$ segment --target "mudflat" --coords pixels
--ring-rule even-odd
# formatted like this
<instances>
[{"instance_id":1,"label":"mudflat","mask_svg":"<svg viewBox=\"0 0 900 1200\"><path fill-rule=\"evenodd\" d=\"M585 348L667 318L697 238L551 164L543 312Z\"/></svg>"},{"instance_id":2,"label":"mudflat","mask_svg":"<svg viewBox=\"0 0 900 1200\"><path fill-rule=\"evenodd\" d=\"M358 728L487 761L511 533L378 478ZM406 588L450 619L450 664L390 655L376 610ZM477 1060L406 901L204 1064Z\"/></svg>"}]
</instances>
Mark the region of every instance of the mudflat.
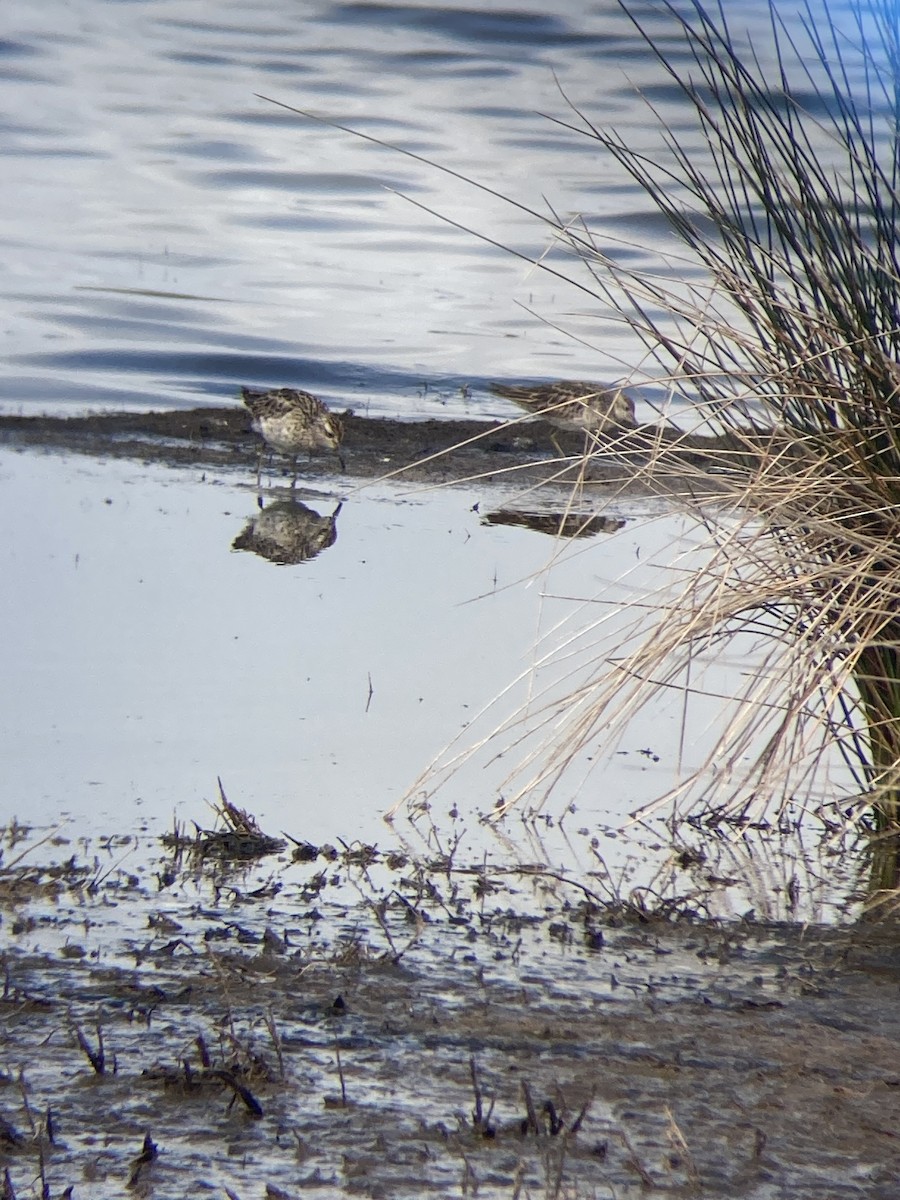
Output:
<instances>
[{"instance_id":1,"label":"mudflat","mask_svg":"<svg viewBox=\"0 0 900 1200\"><path fill-rule=\"evenodd\" d=\"M291 1197L296 1196L514 1196L893 1197L900 1168L898 1038L896 928L835 929L703 921L689 911L654 916L625 906L605 906L534 874L513 884L445 861L427 866L353 845L323 866L313 846L304 857L305 883L271 874L263 886L250 885L240 865L161 867L147 880L75 866L11 868L0 873L4 933L0 1097L0 1161L6 1173L6 1195ZM324 881L355 873L360 899L348 904ZM371 888L379 863L389 871L390 887ZM91 930L93 917L107 925L103 937Z\"/></svg>"},{"instance_id":2,"label":"mudflat","mask_svg":"<svg viewBox=\"0 0 900 1200\"><path fill-rule=\"evenodd\" d=\"M651 425L620 431L605 441L604 452L582 463L583 436L556 431L543 421L518 421L502 424L472 420L401 421L388 418L370 418L349 413L338 413L345 427L343 450L349 476L377 479L400 471L404 480L453 483L473 479L531 485L544 480L563 484L579 479L647 490L638 468L662 444L669 446L672 472L677 477L679 464L695 469L707 465L720 442L716 439L664 432ZM254 479L260 441L250 428L250 414L242 408L205 407L196 409L137 413L107 412L75 417L0 415L0 442L16 446L61 449L97 456L136 458L146 462L249 474ZM333 474L337 466L331 454L300 458L300 477ZM276 459L273 478L290 477L287 464ZM572 459L561 459L550 440L553 434Z\"/></svg>"}]
</instances>

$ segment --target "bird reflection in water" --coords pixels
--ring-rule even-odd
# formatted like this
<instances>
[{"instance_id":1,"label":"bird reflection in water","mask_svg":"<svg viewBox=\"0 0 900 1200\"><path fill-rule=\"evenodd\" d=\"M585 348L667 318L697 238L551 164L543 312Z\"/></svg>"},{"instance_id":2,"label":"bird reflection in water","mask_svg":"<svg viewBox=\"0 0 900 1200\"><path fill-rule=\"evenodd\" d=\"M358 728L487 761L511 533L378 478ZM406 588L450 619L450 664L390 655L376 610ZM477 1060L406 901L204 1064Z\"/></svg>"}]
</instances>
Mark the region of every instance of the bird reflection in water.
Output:
<instances>
[{"instance_id":1,"label":"bird reflection in water","mask_svg":"<svg viewBox=\"0 0 900 1200\"><path fill-rule=\"evenodd\" d=\"M514 509L499 509L485 514L481 523L488 525L503 525L527 528L556 537L569 538L589 537L602 533L612 534L625 526L625 519L573 512L532 512Z\"/></svg>"},{"instance_id":2,"label":"bird reflection in water","mask_svg":"<svg viewBox=\"0 0 900 1200\"><path fill-rule=\"evenodd\" d=\"M330 516L324 516L297 500L280 500L264 506L261 496L258 501L260 512L252 517L232 544L232 549L250 551L278 565L298 564L310 560L335 543L337 536L337 519L342 507L341 501Z\"/></svg>"}]
</instances>

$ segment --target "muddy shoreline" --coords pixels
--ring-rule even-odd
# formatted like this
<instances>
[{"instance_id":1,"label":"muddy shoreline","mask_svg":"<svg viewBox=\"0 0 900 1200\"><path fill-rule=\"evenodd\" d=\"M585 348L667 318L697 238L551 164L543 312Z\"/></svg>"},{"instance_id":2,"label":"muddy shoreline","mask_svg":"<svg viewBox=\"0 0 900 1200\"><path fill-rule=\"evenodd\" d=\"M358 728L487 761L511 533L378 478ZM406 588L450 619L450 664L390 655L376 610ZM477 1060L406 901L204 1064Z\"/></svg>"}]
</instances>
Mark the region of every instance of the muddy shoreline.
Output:
<instances>
[{"instance_id":1,"label":"muddy shoreline","mask_svg":"<svg viewBox=\"0 0 900 1200\"><path fill-rule=\"evenodd\" d=\"M566 464L554 450L550 437L553 430L545 422L530 420L505 425L483 421L446 420L402 421L345 413L344 455L349 477L372 480L400 472L404 481L450 483L476 479L481 483L504 482L527 485L544 480L562 483L573 480L583 466L578 463ZM117 457L254 477L260 439L250 429L249 414L240 407L205 407L157 412L107 412L75 417L0 415L0 445L70 451L97 457ZM661 434L653 425L618 434L606 453L593 457L585 478L598 485L613 484L645 494L647 489L635 476L658 442L680 442L671 462L672 486L677 489L678 468L706 469L719 443L715 439ZM337 463L326 453L300 463L300 479L334 475ZM584 444L580 436L556 433L564 450L577 459ZM287 466L277 464L275 477L287 477ZM654 486L659 487L661 473L657 469Z\"/></svg>"},{"instance_id":2,"label":"muddy shoreline","mask_svg":"<svg viewBox=\"0 0 900 1200\"><path fill-rule=\"evenodd\" d=\"M251 879L234 865L167 863L128 874L85 849L60 849L61 866L15 866L21 831L8 831L0 864L0 1045L0 1183L8 1200L46 1195L82 1200L131 1195L177 1200L189 1194L256 1200L303 1196L438 1197L690 1197L893 1200L900 1166L896 923L839 928L704 921L688 904L657 914L595 902L577 885L560 891L551 875L503 879L380 853L391 877L374 885L375 858L356 845L342 857L280 858ZM259 445L241 409L206 409L66 418L0 417L0 441L15 448L122 458L208 473L251 487ZM402 422L349 417L346 444L348 479L377 479L403 468L403 479L453 483L559 478L560 465L539 422L502 429L484 422ZM648 427L623 437L616 454L590 465L597 484L645 495L638 473L652 439ZM327 455L302 466L301 476L338 478ZM711 460L715 442L684 450L693 472ZM332 881L352 874L357 898L353 904L332 894Z\"/></svg>"},{"instance_id":3,"label":"muddy shoreline","mask_svg":"<svg viewBox=\"0 0 900 1200\"><path fill-rule=\"evenodd\" d=\"M178 1198L192 1192L250 1200L315 1194L323 1197L552 1196L850 1197L893 1198L900 1167L897 985L900 981L892 926L833 929L704 922L684 911L676 921L545 890L530 904L519 888L472 886L470 876L391 859L392 888L372 888L378 857L356 849L330 870L353 871L369 895L356 905L338 903L312 860L309 884L259 887L221 865L195 893L177 867L161 875L156 891L124 875L89 884L90 872L25 868L0 872L0 908L6 928L2 998L3 1070L0 1080L0 1163L16 1196L37 1195L40 1176L52 1196ZM136 930L120 946L90 933L90 914L127 905Z\"/></svg>"}]
</instances>

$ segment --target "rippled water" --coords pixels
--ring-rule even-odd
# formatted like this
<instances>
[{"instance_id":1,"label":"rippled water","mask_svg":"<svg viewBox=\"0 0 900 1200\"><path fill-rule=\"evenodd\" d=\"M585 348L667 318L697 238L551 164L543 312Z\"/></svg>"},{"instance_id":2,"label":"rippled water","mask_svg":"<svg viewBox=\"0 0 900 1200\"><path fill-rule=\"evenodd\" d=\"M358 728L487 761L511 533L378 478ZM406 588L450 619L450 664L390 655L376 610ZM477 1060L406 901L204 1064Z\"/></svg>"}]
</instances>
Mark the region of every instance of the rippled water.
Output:
<instances>
[{"instance_id":1,"label":"rippled water","mask_svg":"<svg viewBox=\"0 0 900 1200\"><path fill-rule=\"evenodd\" d=\"M50 0L8 12L0 49L1 153L6 184L0 201L4 348L0 400L5 410L78 406L166 406L232 401L239 383L298 384L371 410L416 415L463 410L502 416L507 410L482 391L490 377L618 375L640 363L640 351L590 297L425 211L430 208L529 257L545 251L549 235L538 219L425 163L277 107L258 95L305 109L439 163L541 212L584 215L624 257L672 244L654 211L632 184L616 177L591 141L554 125L547 115L572 118L560 88L594 119L654 146L658 123L634 91L639 86L689 141L691 135L671 86L615 0L499 8L485 0L446 5L280 0L262 7L228 2ZM766 20L747 0L726 5L739 30ZM642 2L631 10L656 29L662 17ZM582 279L578 264L556 262Z\"/></svg>"}]
</instances>

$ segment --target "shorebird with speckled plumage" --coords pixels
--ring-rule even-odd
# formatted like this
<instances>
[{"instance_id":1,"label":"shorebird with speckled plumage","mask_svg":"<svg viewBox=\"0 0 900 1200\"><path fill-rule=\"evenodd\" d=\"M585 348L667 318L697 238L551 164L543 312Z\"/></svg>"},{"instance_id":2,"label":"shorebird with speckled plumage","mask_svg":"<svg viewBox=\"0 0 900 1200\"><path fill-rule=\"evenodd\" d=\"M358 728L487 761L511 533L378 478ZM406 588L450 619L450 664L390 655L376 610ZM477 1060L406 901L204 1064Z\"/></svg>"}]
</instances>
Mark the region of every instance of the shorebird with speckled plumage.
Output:
<instances>
[{"instance_id":1,"label":"shorebird with speckled plumage","mask_svg":"<svg viewBox=\"0 0 900 1200\"><path fill-rule=\"evenodd\" d=\"M531 385L511 385L496 383L490 384L492 393L512 401L531 414L547 421L558 428L590 434L613 432L617 429L636 428L634 401L618 386L601 386L591 382L562 380ZM556 448L562 452L554 437Z\"/></svg>"},{"instance_id":2,"label":"shorebird with speckled plumage","mask_svg":"<svg viewBox=\"0 0 900 1200\"><path fill-rule=\"evenodd\" d=\"M346 466L339 449L344 435L343 424L324 402L311 394L298 389L286 388L259 390L242 387L242 398L252 417L252 426L263 438L257 473L257 487L260 483L263 458L267 449L293 459L294 472L291 487L295 486L297 478L297 456L304 450L311 455L318 450L330 450L336 454L343 470Z\"/></svg>"}]
</instances>

